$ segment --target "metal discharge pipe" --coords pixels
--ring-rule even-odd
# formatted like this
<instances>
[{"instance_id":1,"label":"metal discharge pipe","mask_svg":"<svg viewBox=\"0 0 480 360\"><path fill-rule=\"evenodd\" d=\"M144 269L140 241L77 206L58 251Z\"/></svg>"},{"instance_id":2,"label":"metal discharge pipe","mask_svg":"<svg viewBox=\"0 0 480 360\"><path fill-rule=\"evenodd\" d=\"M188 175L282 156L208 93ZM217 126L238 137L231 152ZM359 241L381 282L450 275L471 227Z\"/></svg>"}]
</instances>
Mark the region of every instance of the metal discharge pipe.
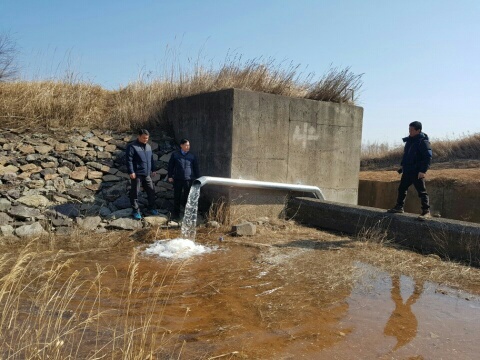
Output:
<instances>
[{"instance_id":1,"label":"metal discharge pipe","mask_svg":"<svg viewBox=\"0 0 480 360\"><path fill-rule=\"evenodd\" d=\"M326 200L320 188L314 186L293 184L289 184L273 182L260 181L237 179L226 178L206 176L202 176L194 181L193 184L197 184L201 187L205 185L213 185L230 186L248 188L260 188L274 190L291 191L308 193L312 193L316 198L322 200Z\"/></svg>"}]
</instances>

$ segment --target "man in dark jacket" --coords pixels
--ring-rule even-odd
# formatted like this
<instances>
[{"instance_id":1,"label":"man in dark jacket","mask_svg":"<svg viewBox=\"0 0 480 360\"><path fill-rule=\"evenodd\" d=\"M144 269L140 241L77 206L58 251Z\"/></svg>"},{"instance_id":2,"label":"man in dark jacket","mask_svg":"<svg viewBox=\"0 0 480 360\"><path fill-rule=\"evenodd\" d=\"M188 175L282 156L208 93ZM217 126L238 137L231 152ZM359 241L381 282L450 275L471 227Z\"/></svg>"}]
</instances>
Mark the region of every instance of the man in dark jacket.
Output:
<instances>
[{"instance_id":1,"label":"man in dark jacket","mask_svg":"<svg viewBox=\"0 0 480 360\"><path fill-rule=\"evenodd\" d=\"M426 191L425 182L426 173L429 168L432 157L432 152L428 136L422 132L422 124L416 121L409 124L409 136L402 139L405 143L404 153L401 164L401 168L397 171L402 175L398 190L398 194L396 206L387 211L391 213L404 213L403 209L408 188L413 184L421 201L422 212L419 218L421 220L431 217L429 199L428 195Z\"/></svg>"},{"instance_id":2,"label":"man in dark jacket","mask_svg":"<svg viewBox=\"0 0 480 360\"><path fill-rule=\"evenodd\" d=\"M133 209L132 216L139 221L142 217L140 213L138 202L138 195L141 185L147 193L148 201L148 206L150 214L154 215L158 215L158 212L155 208L155 196L154 185L151 176L155 176L153 153L151 147L148 143L149 137L149 132L145 129L139 129L137 140L136 140L128 145L126 151L126 162L129 176L131 180L130 197L130 201Z\"/></svg>"},{"instance_id":3,"label":"man in dark jacket","mask_svg":"<svg viewBox=\"0 0 480 360\"><path fill-rule=\"evenodd\" d=\"M180 151L172 153L168 166L168 182L173 183L174 191L174 210L172 216L174 219L178 219L180 215L180 205L186 206L187 199L193 180L197 179L200 175L198 163L196 158L190 151L190 144L188 139L182 139L180 142Z\"/></svg>"}]
</instances>

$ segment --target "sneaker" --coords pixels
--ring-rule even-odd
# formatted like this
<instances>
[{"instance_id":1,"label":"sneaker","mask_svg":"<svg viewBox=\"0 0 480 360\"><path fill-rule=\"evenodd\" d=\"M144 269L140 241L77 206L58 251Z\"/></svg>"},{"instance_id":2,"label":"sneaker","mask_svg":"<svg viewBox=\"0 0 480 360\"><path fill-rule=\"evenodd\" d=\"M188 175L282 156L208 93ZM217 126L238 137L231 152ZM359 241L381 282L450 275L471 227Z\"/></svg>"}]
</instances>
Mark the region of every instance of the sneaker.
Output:
<instances>
[{"instance_id":1,"label":"sneaker","mask_svg":"<svg viewBox=\"0 0 480 360\"><path fill-rule=\"evenodd\" d=\"M155 209L151 209L150 211L149 209L149 213L154 216L155 216L159 215L159 211Z\"/></svg>"},{"instance_id":2,"label":"sneaker","mask_svg":"<svg viewBox=\"0 0 480 360\"><path fill-rule=\"evenodd\" d=\"M386 211L389 213L404 213L404 211L403 207L397 206L394 207Z\"/></svg>"},{"instance_id":3,"label":"sneaker","mask_svg":"<svg viewBox=\"0 0 480 360\"><path fill-rule=\"evenodd\" d=\"M431 214L429 210L422 210L422 213L419 215L417 219L421 221L424 221L428 219L432 218Z\"/></svg>"},{"instance_id":4,"label":"sneaker","mask_svg":"<svg viewBox=\"0 0 480 360\"><path fill-rule=\"evenodd\" d=\"M133 212L132 213L132 217L136 220L141 220L142 218L141 214L139 213L141 212L135 211Z\"/></svg>"}]
</instances>

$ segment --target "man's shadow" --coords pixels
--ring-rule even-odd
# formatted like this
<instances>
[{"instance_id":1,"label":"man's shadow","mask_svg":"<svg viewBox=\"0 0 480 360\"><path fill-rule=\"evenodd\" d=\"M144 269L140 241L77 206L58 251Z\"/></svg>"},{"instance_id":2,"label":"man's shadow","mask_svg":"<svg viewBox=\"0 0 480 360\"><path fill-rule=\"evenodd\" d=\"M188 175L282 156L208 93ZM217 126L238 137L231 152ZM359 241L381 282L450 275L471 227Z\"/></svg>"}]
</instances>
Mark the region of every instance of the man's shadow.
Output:
<instances>
[{"instance_id":1,"label":"man's shadow","mask_svg":"<svg viewBox=\"0 0 480 360\"><path fill-rule=\"evenodd\" d=\"M399 275L394 275L392 279L391 297L395 304L395 308L390 317L384 329L384 335L396 337L397 343L393 349L394 351L405 345L416 337L418 326L418 322L414 314L411 309L411 307L420 297L423 291L423 282L415 282L414 291L404 304L401 293L401 284Z\"/></svg>"}]
</instances>

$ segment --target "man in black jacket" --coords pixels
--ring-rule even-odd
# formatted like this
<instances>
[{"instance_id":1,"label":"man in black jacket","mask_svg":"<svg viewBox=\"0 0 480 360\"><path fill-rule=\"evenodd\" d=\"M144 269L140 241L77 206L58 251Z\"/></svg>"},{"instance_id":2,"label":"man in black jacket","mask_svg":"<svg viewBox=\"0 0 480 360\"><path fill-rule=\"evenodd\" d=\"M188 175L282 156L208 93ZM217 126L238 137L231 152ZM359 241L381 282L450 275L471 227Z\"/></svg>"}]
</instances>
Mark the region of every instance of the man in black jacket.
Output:
<instances>
[{"instance_id":1,"label":"man in black jacket","mask_svg":"<svg viewBox=\"0 0 480 360\"><path fill-rule=\"evenodd\" d=\"M172 216L174 219L178 219L180 215L180 207L181 205L185 206L187 202L187 198L192 184L194 180L200 177L199 166L196 158L190 151L190 144L189 140L184 138L180 142L180 151L172 153L168 166L168 182L173 183L174 191L174 210Z\"/></svg>"},{"instance_id":2,"label":"man in black jacket","mask_svg":"<svg viewBox=\"0 0 480 360\"><path fill-rule=\"evenodd\" d=\"M387 211L391 213L404 213L403 209L408 188L413 184L421 201L421 205L422 211L419 220L423 220L430 217L430 207L428 195L426 191L425 182L426 173L430 165L432 157L432 152L428 136L422 132L422 123L415 121L409 124L409 136L402 139L405 143L404 153L401 164L401 168L397 171L402 175L398 190L398 194L396 206Z\"/></svg>"},{"instance_id":3,"label":"man in black jacket","mask_svg":"<svg viewBox=\"0 0 480 360\"><path fill-rule=\"evenodd\" d=\"M142 185L147 194L149 211L151 215L158 215L158 212L155 208L155 196L154 185L151 177L155 175L152 147L148 144L149 136L149 132L145 129L139 129L137 140L136 140L128 145L126 151L126 162L129 176L131 180L130 199L131 205L133 209L132 216L139 221L142 217L140 213L138 202L138 194Z\"/></svg>"}]
</instances>

